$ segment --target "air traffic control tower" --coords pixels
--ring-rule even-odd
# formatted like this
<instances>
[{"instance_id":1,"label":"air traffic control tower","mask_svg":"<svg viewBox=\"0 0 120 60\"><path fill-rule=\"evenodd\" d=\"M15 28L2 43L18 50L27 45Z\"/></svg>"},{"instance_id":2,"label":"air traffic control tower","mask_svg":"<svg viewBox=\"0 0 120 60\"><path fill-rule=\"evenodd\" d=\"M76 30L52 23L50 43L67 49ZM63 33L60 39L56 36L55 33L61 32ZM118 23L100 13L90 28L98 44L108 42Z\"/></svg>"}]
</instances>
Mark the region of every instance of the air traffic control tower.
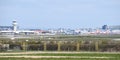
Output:
<instances>
[{"instance_id":1,"label":"air traffic control tower","mask_svg":"<svg viewBox=\"0 0 120 60\"><path fill-rule=\"evenodd\" d=\"M12 23L13 27L13 31L16 32L17 30L17 23L15 19Z\"/></svg>"}]
</instances>

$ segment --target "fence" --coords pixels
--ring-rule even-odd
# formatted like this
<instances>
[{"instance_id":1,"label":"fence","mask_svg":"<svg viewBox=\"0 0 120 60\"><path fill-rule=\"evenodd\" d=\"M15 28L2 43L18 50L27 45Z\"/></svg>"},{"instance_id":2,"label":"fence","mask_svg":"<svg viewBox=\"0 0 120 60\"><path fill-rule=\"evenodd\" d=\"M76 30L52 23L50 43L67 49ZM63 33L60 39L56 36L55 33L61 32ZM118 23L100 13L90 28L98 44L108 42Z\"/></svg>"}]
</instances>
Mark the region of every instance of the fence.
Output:
<instances>
[{"instance_id":1,"label":"fence","mask_svg":"<svg viewBox=\"0 0 120 60\"><path fill-rule=\"evenodd\" d=\"M14 41L9 40L5 41L1 41L0 44L0 51L4 51L11 50L16 51L16 50L31 51L99 51L104 52L102 51L116 52L120 52L120 41L105 40L84 40L86 41L82 40L77 41L71 40L73 41L69 40L66 41L62 40L64 41L54 40L48 40L50 41L46 40L42 41L41 40L37 41L27 41L23 40L19 41L21 40L17 41L19 40Z\"/></svg>"}]
</instances>

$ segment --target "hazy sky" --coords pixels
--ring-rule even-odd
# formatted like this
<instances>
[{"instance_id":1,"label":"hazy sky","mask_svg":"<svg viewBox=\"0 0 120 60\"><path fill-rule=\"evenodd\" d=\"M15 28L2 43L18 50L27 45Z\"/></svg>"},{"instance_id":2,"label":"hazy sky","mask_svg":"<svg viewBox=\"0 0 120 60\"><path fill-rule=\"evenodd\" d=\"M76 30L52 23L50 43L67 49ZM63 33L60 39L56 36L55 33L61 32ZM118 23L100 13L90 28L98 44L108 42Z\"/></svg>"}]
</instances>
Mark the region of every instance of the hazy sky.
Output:
<instances>
[{"instance_id":1,"label":"hazy sky","mask_svg":"<svg viewBox=\"0 0 120 60\"><path fill-rule=\"evenodd\" d=\"M91 28L100 27L105 24L110 25L120 25L120 0L0 0L0 25L11 25L12 22L15 18L18 22L18 26L19 24L20 28L42 28L40 29L49 28L80 28L89 27Z\"/></svg>"}]
</instances>

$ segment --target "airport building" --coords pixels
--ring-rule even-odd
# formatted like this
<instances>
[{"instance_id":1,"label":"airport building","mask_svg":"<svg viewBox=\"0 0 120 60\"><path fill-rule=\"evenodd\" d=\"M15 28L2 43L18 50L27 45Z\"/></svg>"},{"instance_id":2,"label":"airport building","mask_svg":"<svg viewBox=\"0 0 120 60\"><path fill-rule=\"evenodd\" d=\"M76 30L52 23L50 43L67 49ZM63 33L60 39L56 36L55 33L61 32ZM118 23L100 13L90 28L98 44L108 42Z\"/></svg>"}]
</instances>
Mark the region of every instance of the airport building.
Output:
<instances>
[{"instance_id":1,"label":"airport building","mask_svg":"<svg viewBox=\"0 0 120 60\"><path fill-rule=\"evenodd\" d=\"M17 34L15 35L24 34L34 34L34 31L24 30L19 30L17 25L17 21L12 21L12 26L0 26L0 35L13 35Z\"/></svg>"},{"instance_id":2,"label":"airport building","mask_svg":"<svg viewBox=\"0 0 120 60\"><path fill-rule=\"evenodd\" d=\"M13 26L0 26L0 31L2 31L5 30L3 31L9 30L13 30Z\"/></svg>"},{"instance_id":3,"label":"airport building","mask_svg":"<svg viewBox=\"0 0 120 60\"><path fill-rule=\"evenodd\" d=\"M115 25L117 26L109 26L109 29L114 30L120 30L120 25Z\"/></svg>"},{"instance_id":4,"label":"airport building","mask_svg":"<svg viewBox=\"0 0 120 60\"><path fill-rule=\"evenodd\" d=\"M17 21L12 21L12 26L0 26L0 35L47 35L45 34L52 35L47 31L46 31L39 29L25 29L27 30L21 29L19 31L18 26L18 25Z\"/></svg>"},{"instance_id":5,"label":"airport building","mask_svg":"<svg viewBox=\"0 0 120 60\"><path fill-rule=\"evenodd\" d=\"M120 34L120 26L111 26L103 25L102 28L98 29L84 28L74 30L76 29L67 29L63 28L57 29L53 30L55 29L46 30L36 29L28 29L24 30L26 29L21 29L19 30L18 26L17 21L12 21L12 26L0 26L0 35L77 35L92 34Z\"/></svg>"}]
</instances>

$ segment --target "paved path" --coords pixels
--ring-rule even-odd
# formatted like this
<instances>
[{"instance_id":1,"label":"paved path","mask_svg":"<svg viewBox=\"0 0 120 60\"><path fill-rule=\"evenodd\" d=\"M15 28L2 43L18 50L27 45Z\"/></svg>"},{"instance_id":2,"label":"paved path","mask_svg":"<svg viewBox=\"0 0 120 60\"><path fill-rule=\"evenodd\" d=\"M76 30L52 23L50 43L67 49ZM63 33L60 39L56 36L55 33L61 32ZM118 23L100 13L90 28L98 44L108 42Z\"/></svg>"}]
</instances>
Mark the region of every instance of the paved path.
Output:
<instances>
[{"instance_id":1,"label":"paved path","mask_svg":"<svg viewBox=\"0 0 120 60\"><path fill-rule=\"evenodd\" d=\"M24 54L46 54L44 53L51 54L74 54L87 53L91 54L95 53L104 54L120 54L120 52L64 52L52 51L53 52L47 51L48 52L40 51L30 51L28 52L8 52L2 53L4 52L0 53L0 56L1 54L0 58L6 58L10 57L15 58L102 58L100 59L105 58L115 58L113 57L106 57L92 56L28 56L24 55ZM8 55L12 55L10 54L14 55L19 54L23 54L23 55L19 56L7 56ZM2 56L3 55L4 55L6 56Z\"/></svg>"},{"instance_id":2,"label":"paved path","mask_svg":"<svg viewBox=\"0 0 120 60\"><path fill-rule=\"evenodd\" d=\"M113 57L95 57L83 56L0 56L0 58L6 58L10 57L15 58L102 58L100 59L105 58L115 58Z\"/></svg>"},{"instance_id":3,"label":"paved path","mask_svg":"<svg viewBox=\"0 0 120 60\"><path fill-rule=\"evenodd\" d=\"M52 54L74 54L87 53L91 54L95 53L104 54L120 54L120 52L64 52L52 51L45 51L47 52L43 51L30 51L26 52L4 52L0 53L0 55L15 54L43 54L47 53Z\"/></svg>"}]
</instances>

